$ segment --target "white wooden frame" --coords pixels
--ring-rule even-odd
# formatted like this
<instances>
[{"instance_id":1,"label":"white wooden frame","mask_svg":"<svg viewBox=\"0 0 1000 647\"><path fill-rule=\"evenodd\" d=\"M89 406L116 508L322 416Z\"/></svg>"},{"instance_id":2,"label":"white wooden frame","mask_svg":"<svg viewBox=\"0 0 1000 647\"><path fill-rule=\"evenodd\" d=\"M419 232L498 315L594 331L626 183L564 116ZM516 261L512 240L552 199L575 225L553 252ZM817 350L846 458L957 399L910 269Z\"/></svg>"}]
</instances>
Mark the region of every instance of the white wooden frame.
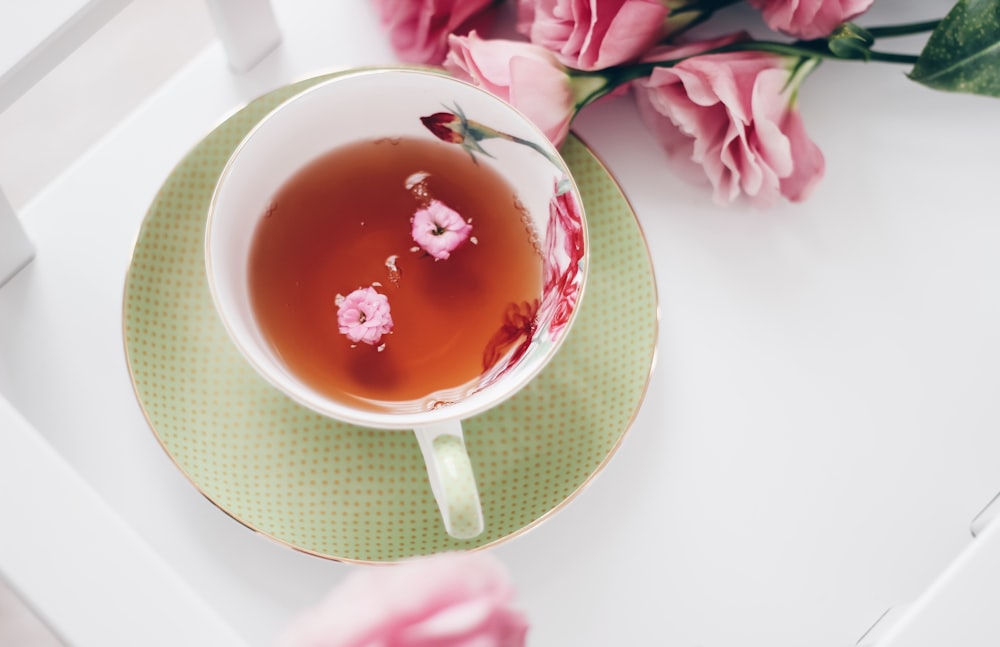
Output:
<instances>
[{"instance_id":1,"label":"white wooden frame","mask_svg":"<svg viewBox=\"0 0 1000 647\"><path fill-rule=\"evenodd\" d=\"M130 0L83 0L65 4L66 13L50 12L47 3L23 3L15 11L20 13L5 18L16 23L21 15L32 23L32 34L14 55L20 55L19 60L0 60L0 113L8 107L125 7ZM205 0L231 69L237 73L247 72L280 44L281 36L270 0ZM0 188L0 286L33 259L34 250L16 214ZM37 33L40 26L48 27L48 33Z\"/></svg>"},{"instance_id":2,"label":"white wooden frame","mask_svg":"<svg viewBox=\"0 0 1000 647\"><path fill-rule=\"evenodd\" d=\"M0 575L65 643L80 647L111 647L136 644L172 646L206 644L229 647L246 645L236 632L141 539L0 393L0 508L3 512L4 531L0 533ZM15 22L19 16L31 19L33 31L25 47L15 52L16 60L0 59L0 111L4 110L126 6L130 0L66 0L60 13L44 3L25 3L4 17ZM205 0L231 69L236 73L247 72L279 44L282 38L269 0ZM33 259L35 250L18 215L0 189L0 287ZM98 613L85 602L98 592L106 611Z\"/></svg>"}]
</instances>

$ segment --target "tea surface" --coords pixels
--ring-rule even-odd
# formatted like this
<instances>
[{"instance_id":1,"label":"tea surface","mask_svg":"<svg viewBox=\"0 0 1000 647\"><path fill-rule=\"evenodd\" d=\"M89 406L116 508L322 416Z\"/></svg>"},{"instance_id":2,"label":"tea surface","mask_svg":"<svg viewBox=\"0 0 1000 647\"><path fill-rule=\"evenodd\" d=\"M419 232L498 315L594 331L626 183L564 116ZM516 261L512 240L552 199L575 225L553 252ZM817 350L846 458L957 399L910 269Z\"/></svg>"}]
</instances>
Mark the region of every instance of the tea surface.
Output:
<instances>
[{"instance_id":1,"label":"tea surface","mask_svg":"<svg viewBox=\"0 0 1000 647\"><path fill-rule=\"evenodd\" d=\"M321 393L356 407L404 412L427 408L448 392L466 388L485 372L484 351L503 324L508 305L539 300L542 286L542 260L533 243L533 234L512 187L497 173L458 146L434 140L403 138L357 142L331 151L301 169L277 192L255 230L248 267L251 304L265 337L291 371ZM338 297L369 286L388 298L393 329L374 344L352 341L338 329ZM469 239L440 261L418 247L411 232L414 214L431 198L455 211L472 226ZM422 198L406 182L417 174L427 174L421 185L428 197Z\"/></svg>"}]
</instances>

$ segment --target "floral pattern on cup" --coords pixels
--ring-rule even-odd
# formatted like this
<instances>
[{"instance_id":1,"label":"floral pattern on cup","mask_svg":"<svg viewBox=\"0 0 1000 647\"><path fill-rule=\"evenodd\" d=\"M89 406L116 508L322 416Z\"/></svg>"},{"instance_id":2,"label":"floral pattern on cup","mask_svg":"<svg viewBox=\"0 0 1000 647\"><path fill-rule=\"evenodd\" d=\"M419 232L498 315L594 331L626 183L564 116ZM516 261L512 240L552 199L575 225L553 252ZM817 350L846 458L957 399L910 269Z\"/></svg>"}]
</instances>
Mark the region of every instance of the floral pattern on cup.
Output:
<instances>
[{"instance_id":1,"label":"floral pattern on cup","mask_svg":"<svg viewBox=\"0 0 1000 647\"><path fill-rule=\"evenodd\" d=\"M550 205L550 214L545 248L543 297L538 317L539 321L548 322L548 338L554 342L568 324L581 296L583 280L582 270L585 248L582 216L573 194L556 186ZM561 260L560 248L566 259Z\"/></svg>"},{"instance_id":2,"label":"floral pattern on cup","mask_svg":"<svg viewBox=\"0 0 1000 647\"><path fill-rule=\"evenodd\" d=\"M562 163L547 150L536 143L495 129L468 118L457 104L451 111L438 112L421 118L423 125L442 141L462 146L474 159L479 155L495 158L496 154L483 148L486 140L499 140L529 147L547 159L559 171L553 184L545 230L544 245L539 251L543 259L543 287L541 300L509 304L501 326L484 351L483 365L486 372L478 388L483 388L512 370L533 346L545 346L555 344L571 320L581 297L584 278L585 241L582 209Z\"/></svg>"}]
</instances>

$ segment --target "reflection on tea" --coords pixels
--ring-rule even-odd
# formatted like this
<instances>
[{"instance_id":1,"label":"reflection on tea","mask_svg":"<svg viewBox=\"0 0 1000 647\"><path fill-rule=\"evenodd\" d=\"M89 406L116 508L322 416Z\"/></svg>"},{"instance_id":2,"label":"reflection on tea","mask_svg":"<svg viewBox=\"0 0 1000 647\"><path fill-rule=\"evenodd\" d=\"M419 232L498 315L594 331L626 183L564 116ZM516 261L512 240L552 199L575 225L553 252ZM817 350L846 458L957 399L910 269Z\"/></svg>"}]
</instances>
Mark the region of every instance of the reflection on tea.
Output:
<instances>
[{"instance_id":1,"label":"reflection on tea","mask_svg":"<svg viewBox=\"0 0 1000 647\"><path fill-rule=\"evenodd\" d=\"M477 162L462 148L432 140L402 138L355 142L331 151L299 170L276 194L256 228L249 261L249 286L253 311L267 340L291 371L317 391L353 406L400 411L424 409L473 385L496 358L496 348L488 348L503 326L512 306L537 303L542 290L542 264L533 231L510 185L484 162Z\"/></svg>"}]
</instances>

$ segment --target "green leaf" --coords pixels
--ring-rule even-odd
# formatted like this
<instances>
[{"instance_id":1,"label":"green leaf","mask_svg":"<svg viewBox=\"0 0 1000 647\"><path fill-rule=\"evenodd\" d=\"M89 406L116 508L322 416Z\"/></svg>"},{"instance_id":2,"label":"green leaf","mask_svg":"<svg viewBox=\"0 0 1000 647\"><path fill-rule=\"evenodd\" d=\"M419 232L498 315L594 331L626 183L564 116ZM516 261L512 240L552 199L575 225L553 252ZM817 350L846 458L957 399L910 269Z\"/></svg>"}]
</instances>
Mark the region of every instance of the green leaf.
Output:
<instances>
[{"instance_id":1,"label":"green leaf","mask_svg":"<svg viewBox=\"0 0 1000 647\"><path fill-rule=\"evenodd\" d=\"M934 89L1000 97L1000 0L960 0L932 33L909 76L912 80Z\"/></svg>"}]
</instances>

